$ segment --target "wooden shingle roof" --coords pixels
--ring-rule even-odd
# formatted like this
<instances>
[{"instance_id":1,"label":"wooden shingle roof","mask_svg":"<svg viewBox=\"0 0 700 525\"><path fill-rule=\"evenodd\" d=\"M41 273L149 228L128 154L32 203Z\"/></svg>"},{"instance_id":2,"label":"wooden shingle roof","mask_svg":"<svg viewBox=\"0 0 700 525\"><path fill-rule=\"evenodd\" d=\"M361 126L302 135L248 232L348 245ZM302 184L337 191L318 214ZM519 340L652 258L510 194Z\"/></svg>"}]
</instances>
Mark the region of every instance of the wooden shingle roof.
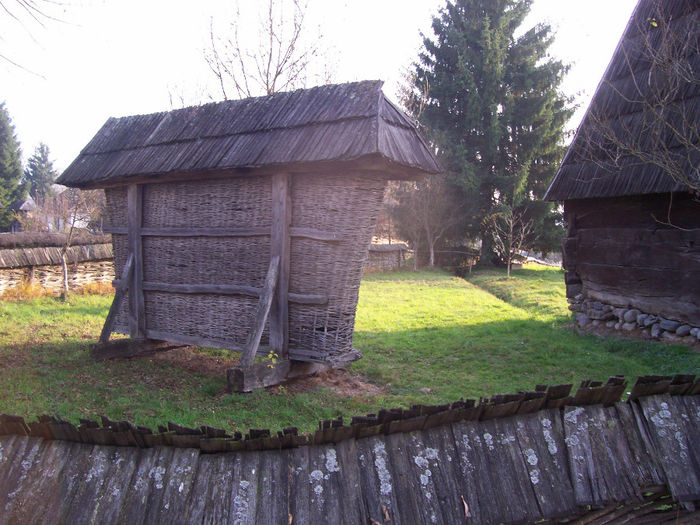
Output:
<instances>
[{"instance_id":1,"label":"wooden shingle roof","mask_svg":"<svg viewBox=\"0 0 700 525\"><path fill-rule=\"evenodd\" d=\"M260 97L220 102L166 112L109 119L57 181L61 184L77 187L98 186L135 176L163 175L178 172L196 172L249 169L269 166L355 160L369 158L411 173L433 173L441 170L434 156L418 133L414 122L393 105L381 91L382 81L364 81L345 84L329 85Z\"/></svg>"},{"instance_id":2,"label":"wooden shingle roof","mask_svg":"<svg viewBox=\"0 0 700 525\"><path fill-rule=\"evenodd\" d=\"M700 177L698 169L700 162L698 128L700 113L700 55L698 51L700 44L700 2L692 0L640 0L626 28L558 172L545 196L545 200L562 200L687 191L688 187L677 182L661 167L665 162L652 162L629 154L630 150L612 137L625 137L625 144L633 144L648 157L662 158L661 154L677 163L682 171L692 177ZM692 80L680 80L680 76L663 71L665 66L649 57L665 53L670 48L675 50L665 56L674 56L692 72ZM654 112L664 111L669 126L656 126ZM686 142L677 140L681 134Z\"/></svg>"}]
</instances>

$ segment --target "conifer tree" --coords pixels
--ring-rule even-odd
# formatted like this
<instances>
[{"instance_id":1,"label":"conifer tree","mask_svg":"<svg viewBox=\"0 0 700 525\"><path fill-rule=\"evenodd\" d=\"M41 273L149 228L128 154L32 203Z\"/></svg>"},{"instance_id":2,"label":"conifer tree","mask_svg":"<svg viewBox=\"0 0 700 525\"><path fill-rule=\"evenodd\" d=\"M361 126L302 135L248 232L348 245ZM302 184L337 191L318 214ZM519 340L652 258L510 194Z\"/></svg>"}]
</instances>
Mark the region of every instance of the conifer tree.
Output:
<instances>
[{"instance_id":1,"label":"conifer tree","mask_svg":"<svg viewBox=\"0 0 700 525\"><path fill-rule=\"evenodd\" d=\"M550 26L540 24L520 34L519 30L530 9L531 0L449 0L438 16L433 19L434 38L424 37L424 48L413 73L412 107L421 107L420 120L439 152L441 161L462 199L465 218L464 231L482 240L482 260L493 258L493 216L506 209L528 218L541 243L557 244L557 222L553 206L535 202L542 197L557 168L563 152L563 127L572 113L569 100L557 90L568 67L549 57L546 52L553 39Z\"/></svg>"},{"instance_id":2,"label":"conifer tree","mask_svg":"<svg viewBox=\"0 0 700 525\"><path fill-rule=\"evenodd\" d=\"M41 142L36 148L34 154L28 159L27 166L24 171L25 180L29 185L29 191L32 197L37 201L43 200L47 196L53 194L52 187L58 175L50 158L50 154L48 146Z\"/></svg>"},{"instance_id":3,"label":"conifer tree","mask_svg":"<svg viewBox=\"0 0 700 525\"><path fill-rule=\"evenodd\" d=\"M9 114L3 101L0 105L0 231L7 231L14 219L14 212L11 207L15 202L24 199L27 193L27 188L22 182L21 152Z\"/></svg>"}]
</instances>

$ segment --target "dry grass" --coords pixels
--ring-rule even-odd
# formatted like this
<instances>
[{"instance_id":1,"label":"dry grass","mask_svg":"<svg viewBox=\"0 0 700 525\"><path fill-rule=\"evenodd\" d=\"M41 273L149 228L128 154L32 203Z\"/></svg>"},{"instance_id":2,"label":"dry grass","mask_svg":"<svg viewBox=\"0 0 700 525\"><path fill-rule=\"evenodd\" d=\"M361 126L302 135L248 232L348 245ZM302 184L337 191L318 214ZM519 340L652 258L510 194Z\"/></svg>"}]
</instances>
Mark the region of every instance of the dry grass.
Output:
<instances>
[{"instance_id":1,"label":"dry grass","mask_svg":"<svg viewBox=\"0 0 700 525\"><path fill-rule=\"evenodd\" d=\"M51 294L47 290L36 283L31 283L23 280L19 285L6 289L0 296L0 300L5 301L14 302L43 297Z\"/></svg>"},{"instance_id":2,"label":"dry grass","mask_svg":"<svg viewBox=\"0 0 700 525\"><path fill-rule=\"evenodd\" d=\"M114 294L114 289L111 283L107 282L98 282L96 283L90 283L77 288L71 290L71 294L72 293L79 295L91 295L95 294L100 295L109 295Z\"/></svg>"},{"instance_id":3,"label":"dry grass","mask_svg":"<svg viewBox=\"0 0 700 525\"><path fill-rule=\"evenodd\" d=\"M22 281L22 283L13 287L6 289L0 296L0 301L14 302L45 297L55 297L61 295L62 292L42 287L39 283L34 282ZM95 283L91 283L70 289L70 295L110 295L114 293L114 289L110 282L99 282Z\"/></svg>"}]
</instances>

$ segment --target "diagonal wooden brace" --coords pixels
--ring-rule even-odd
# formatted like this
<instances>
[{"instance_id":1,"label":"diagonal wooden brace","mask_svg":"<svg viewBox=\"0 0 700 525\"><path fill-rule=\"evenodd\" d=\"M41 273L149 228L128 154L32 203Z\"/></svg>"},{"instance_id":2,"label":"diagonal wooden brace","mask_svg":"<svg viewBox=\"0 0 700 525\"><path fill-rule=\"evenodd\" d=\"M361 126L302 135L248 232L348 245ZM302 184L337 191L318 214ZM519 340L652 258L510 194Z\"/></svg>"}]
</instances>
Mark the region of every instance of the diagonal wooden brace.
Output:
<instances>
[{"instance_id":1,"label":"diagonal wooden brace","mask_svg":"<svg viewBox=\"0 0 700 525\"><path fill-rule=\"evenodd\" d=\"M258 348L263 330L269 314L278 279L280 258L278 255L271 259L266 278L256 311L253 329L251 332L241 356L239 363L239 368L247 368L252 365Z\"/></svg>"},{"instance_id":2,"label":"diagonal wooden brace","mask_svg":"<svg viewBox=\"0 0 700 525\"><path fill-rule=\"evenodd\" d=\"M107 343L112 332L116 316L121 306L125 293L128 289L133 271L134 255L130 252L124 266L119 283L116 289L115 295L101 333L99 340L100 343Z\"/></svg>"}]
</instances>

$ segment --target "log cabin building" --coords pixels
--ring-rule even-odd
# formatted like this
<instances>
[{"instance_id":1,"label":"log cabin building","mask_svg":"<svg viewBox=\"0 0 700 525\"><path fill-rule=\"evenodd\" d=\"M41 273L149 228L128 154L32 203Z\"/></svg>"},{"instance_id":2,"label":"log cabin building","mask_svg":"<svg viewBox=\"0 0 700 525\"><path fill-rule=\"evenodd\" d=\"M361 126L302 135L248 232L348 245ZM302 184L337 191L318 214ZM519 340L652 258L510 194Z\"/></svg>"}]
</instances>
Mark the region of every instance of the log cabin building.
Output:
<instances>
[{"instance_id":1,"label":"log cabin building","mask_svg":"<svg viewBox=\"0 0 700 525\"><path fill-rule=\"evenodd\" d=\"M240 369L250 370L256 387L282 380L295 362L339 365L359 357L352 344L359 285L387 180L419 177L441 169L412 121L384 96L379 80L318 87L263 97L221 102L161 113L109 119L57 182L77 188L104 188L114 247L117 294L94 354L129 355L156 341L242 351ZM252 366L255 355L275 355L276 365ZM130 334L130 340L107 341L112 331Z\"/></svg>"},{"instance_id":2,"label":"log cabin building","mask_svg":"<svg viewBox=\"0 0 700 525\"><path fill-rule=\"evenodd\" d=\"M684 342L696 342L700 337L700 205L698 190L700 180L700 80L699 28L700 3L686 0L667 1L641 0L637 6L561 166L544 199L563 202L567 235L562 244L567 294L579 324L602 324L624 330L646 330L651 337L684 338Z\"/></svg>"}]
</instances>

